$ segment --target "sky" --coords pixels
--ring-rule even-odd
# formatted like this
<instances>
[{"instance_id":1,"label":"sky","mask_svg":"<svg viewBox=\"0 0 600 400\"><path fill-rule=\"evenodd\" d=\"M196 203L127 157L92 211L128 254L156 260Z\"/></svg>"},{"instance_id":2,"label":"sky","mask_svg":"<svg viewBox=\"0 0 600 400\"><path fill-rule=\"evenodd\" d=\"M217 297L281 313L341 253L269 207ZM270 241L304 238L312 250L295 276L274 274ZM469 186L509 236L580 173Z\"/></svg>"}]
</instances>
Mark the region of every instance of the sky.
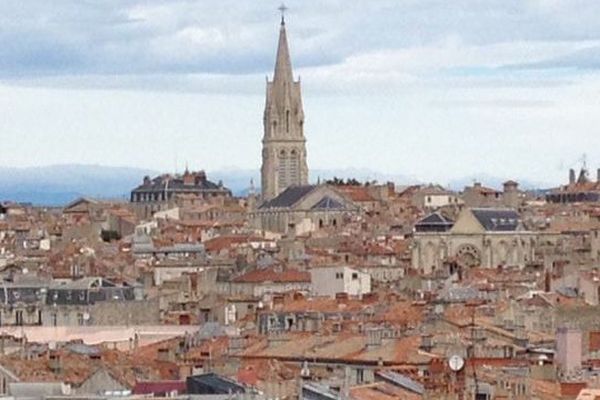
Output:
<instances>
[{"instance_id":1,"label":"sky","mask_svg":"<svg viewBox=\"0 0 600 400\"><path fill-rule=\"evenodd\" d=\"M596 0L329 0L313 1L287 0L286 23L294 73L302 82L309 168L329 169L362 168L442 183L466 176L486 175L545 183L565 183L569 167L579 168L584 154L591 171L600 166L600 2ZM266 75L272 77L279 26L278 0L101 0L1 0L0 9L0 166L38 166L73 163L137 167L168 171L181 170L186 163L192 169L259 168Z\"/></svg>"}]
</instances>

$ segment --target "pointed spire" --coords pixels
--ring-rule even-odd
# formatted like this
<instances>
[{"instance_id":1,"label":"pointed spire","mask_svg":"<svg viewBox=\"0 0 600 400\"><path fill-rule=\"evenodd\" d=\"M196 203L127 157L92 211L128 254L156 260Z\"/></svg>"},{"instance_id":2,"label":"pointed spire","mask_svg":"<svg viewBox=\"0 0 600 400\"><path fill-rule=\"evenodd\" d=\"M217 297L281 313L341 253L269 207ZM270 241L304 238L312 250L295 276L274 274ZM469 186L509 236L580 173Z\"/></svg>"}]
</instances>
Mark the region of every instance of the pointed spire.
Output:
<instances>
[{"instance_id":1,"label":"pointed spire","mask_svg":"<svg viewBox=\"0 0 600 400\"><path fill-rule=\"evenodd\" d=\"M291 61L287 39L284 16L282 10L282 18L281 22L279 40L273 81L276 85L278 82L291 83L293 79ZM285 10L284 6L281 7Z\"/></svg>"}]
</instances>

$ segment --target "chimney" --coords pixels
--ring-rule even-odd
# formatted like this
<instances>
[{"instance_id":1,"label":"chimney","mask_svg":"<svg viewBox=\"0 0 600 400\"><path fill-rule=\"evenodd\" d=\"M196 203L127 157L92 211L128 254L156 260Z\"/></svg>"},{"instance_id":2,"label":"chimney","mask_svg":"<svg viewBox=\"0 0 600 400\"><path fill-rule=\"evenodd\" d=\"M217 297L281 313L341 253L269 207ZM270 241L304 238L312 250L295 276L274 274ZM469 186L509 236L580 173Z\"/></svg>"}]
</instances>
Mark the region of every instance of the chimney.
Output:
<instances>
[{"instance_id":1,"label":"chimney","mask_svg":"<svg viewBox=\"0 0 600 400\"><path fill-rule=\"evenodd\" d=\"M348 304L349 297L347 292L339 292L335 294L335 297L337 304Z\"/></svg>"},{"instance_id":2,"label":"chimney","mask_svg":"<svg viewBox=\"0 0 600 400\"><path fill-rule=\"evenodd\" d=\"M145 185L149 185L151 182L150 177L148 176L144 176L143 180L143 184Z\"/></svg>"},{"instance_id":3,"label":"chimney","mask_svg":"<svg viewBox=\"0 0 600 400\"><path fill-rule=\"evenodd\" d=\"M49 356L49 367L52 372L53 373L57 375L61 373L62 371L62 360L60 354L56 352L52 352Z\"/></svg>"},{"instance_id":4,"label":"chimney","mask_svg":"<svg viewBox=\"0 0 600 400\"><path fill-rule=\"evenodd\" d=\"M193 173L191 173L186 169L183 176L183 182L185 186L190 186L194 185L195 182L194 181L195 178Z\"/></svg>"},{"instance_id":5,"label":"chimney","mask_svg":"<svg viewBox=\"0 0 600 400\"><path fill-rule=\"evenodd\" d=\"M569 184L574 184L576 179L575 170L571 168L569 171Z\"/></svg>"},{"instance_id":6,"label":"chimney","mask_svg":"<svg viewBox=\"0 0 600 400\"><path fill-rule=\"evenodd\" d=\"M289 223L288 226L288 230L287 235L289 239L294 240L296 239L296 227L295 223Z\"/></svg>"},{"instance_id":7,"label":"chimney","mask_svg":"<svg viewBox=\"0 0 600 400\"><path fill-rule=\"evenodd\" d=\"M93 365L98 366L102 364L102 357L101 353L97 353L99 354L90 354L88 357L90 361Z\"/></svg>"}]
</instances>

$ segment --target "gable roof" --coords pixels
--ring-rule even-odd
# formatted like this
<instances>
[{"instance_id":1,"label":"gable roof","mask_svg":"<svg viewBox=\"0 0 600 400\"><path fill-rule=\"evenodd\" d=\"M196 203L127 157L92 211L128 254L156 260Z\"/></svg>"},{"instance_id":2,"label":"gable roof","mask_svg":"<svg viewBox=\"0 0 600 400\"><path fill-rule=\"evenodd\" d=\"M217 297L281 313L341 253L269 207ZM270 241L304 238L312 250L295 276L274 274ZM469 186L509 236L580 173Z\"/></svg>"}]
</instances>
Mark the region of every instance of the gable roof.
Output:
<instances>
[{"instance_id":1,"label":"gable roof","mask_svg":"<svg viewBox=\"0 0 600 400\"><path fill-rule=\"evenodd\" d=\"M67 213L71 211L88 211L86 210L75 210L76 207L80 205L95 204L96 204L100 203L96 200L88 197L80 197L70 202L70 203L64 206L63 211L65 213Z\"/></svg>"},{"instance_id":2,"label":"gable roof","mask_svg":"<svg viewBox=\"0 0 600 400\"><path fill-rule=\"evenodd\" d=\"M336 200L328 196L325 196L310 209L341 209L345 208L343 204Z\"/></svg>"},{"instance_id":3,"label":"gable roof","mask_svg":"<svg viewBox=\"0 0 600 400\"><path fill-rule=\"evenodd\" d=\"M425 225L452 225L454 222L437 211L426 216L417 222L416 225L420 225L418 224Z\"/></svg>"},{"instance_id":4,"label":"gable roof","mask_svg":"<svg viewBox=\"0 0 600 400\"><path fill-rule=\"evenodd\" d=\"M494 231L498 232L515 231L517 230L520 224L520 215L515 210L509 209L479 208L474 208L470 210L473 215L486 231Z\"/></svg>"},{"instance_id":5,"label":"gable roof","mask_svg":"<svg viewBox=\"0 0 600 400\"><path fill-rule=\"evenodd\" d=\"M291 186L285 189L284 191L274 198L264 203L259 207L260 209L273 208L284 208L291 207L298 202L304 197L311 192L318 186L315 185L304 185L300 186Z\"/></svg>"}]
</instances>

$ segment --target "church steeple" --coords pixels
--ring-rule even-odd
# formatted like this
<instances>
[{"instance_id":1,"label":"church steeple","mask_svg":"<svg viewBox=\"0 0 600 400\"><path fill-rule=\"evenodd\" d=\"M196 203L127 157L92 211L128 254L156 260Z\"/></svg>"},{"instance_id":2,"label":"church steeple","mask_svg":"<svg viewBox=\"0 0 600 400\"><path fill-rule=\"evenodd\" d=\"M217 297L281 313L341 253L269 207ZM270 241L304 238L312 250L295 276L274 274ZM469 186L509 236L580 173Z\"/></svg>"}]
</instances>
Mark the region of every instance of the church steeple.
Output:
<instances>
[{"instance_id":1,"label":"church steeple","mask_svg":"<svg viewBox=\"0 0 600 400\"><path fill-rule=\"evenodd\" d=\"M261 183L263 200L268 200L276 196L290 186L307 184L308 178L308 170L306 159L305 139L303 130L304 124L304 115L301 94L300 81L294 81L284 16L285 6L280 7L282 13L273 80L267 80L266 101L263 119L264 128L263 145L263 161L261 171Z\"/></svg>"},{"instance_id":2,"label":"church steeple","mask_svg":"<svg viewBox=\"0 0 600 400\"><path fill-rule=\"evenodd\" d=\"M293 81L292 67L288 44L284 17L282 16L277 53L273 81L274 85L292 83Z\"/></svg>"}]
</instances>

